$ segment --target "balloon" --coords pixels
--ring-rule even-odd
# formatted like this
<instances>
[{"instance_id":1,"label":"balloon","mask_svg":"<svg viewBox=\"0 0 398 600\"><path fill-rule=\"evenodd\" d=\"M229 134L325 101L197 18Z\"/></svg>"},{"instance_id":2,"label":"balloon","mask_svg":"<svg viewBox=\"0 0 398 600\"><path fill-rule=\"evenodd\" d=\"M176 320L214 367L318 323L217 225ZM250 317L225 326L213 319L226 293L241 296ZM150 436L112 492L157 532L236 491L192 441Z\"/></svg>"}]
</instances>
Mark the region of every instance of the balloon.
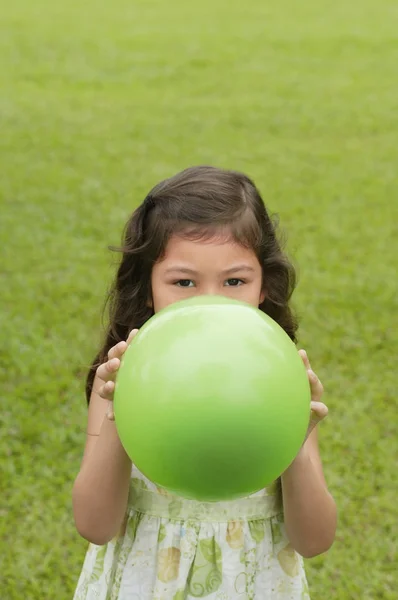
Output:
<instances>
[{"instance_id":1,"label":"balloon","mask_svg":"<svg viewBox=\"0 0 398 600\"><path fill-rule=\"evenodd\" d=\"M201 296L173 304L159 312L144 325L126 351L117 376L114 398L115 421L120 439L132 462L153 482L177 495L202 501L231 500L251 494L275 481L295 458L305 438L310 416L310 389L306 370L294 344L280 326L261 311L244 303L221 297Z\"/></svg>"}]
</instances>

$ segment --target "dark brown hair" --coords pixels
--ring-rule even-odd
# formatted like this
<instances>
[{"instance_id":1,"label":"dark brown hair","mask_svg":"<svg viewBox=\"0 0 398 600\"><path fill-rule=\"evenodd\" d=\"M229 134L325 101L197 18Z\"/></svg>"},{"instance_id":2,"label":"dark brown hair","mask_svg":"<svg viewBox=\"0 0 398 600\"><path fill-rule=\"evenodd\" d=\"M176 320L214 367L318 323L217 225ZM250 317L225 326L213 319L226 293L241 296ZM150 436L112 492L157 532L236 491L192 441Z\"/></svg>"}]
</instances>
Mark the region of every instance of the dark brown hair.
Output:
<instances>
[{"instance_id":1,"label":"dark brown hair","mask_svg":"<svg viewBox=\"0 0 398 600\"><path fill-rule=\"evenodd\" d=\"M132 215L125 227L122 247L112 249L122 253L121 261L107 299L109 310L109 322L102 347L96 356L88 373L86 385L86 395L89 402L97 366L106 360L109 349L121 340L126 340L130 331L135 328L139 328L154 314L148 303L151 294L150 285L152 266L164 253L171 234L178 233L197 239L209 238L217 231L224 228L231 232L236 241L255 252L262 267L264 287L266 294L265 300L259 308L276 321L286 332L292 340L296 341L297 323L288 304L296 283L295 270L283 252L276 234L276 224L269 216L257 188L247 176L238 172L203 166L188 169L156 185Z\"/></svg>"}]
</instances>

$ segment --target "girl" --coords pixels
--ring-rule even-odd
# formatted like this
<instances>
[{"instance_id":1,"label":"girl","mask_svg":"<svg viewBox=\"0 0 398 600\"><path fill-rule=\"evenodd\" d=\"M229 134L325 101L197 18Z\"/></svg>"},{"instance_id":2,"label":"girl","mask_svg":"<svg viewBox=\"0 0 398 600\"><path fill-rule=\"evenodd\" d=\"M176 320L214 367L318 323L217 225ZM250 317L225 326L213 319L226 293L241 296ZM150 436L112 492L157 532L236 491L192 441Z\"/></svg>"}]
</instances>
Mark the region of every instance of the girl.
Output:
<instances>
[{"instance_id":1,"label":"girl","mask_svg":"<svg viewBox=\"0 0 398 600\"><path fill-rule=\"evenodd\" d=\"M327 407L320 401L323 389L304 351L300 352L308 373L312 392L311 417L306 440L292 464L272 486L241 500L218 503L203 503L185 500L158 488L132 465L120 442L113 418L112 403L115 376L122 356L138 329L156 312L174 302L200 294L220 294L256 305L279 323L295 342L297 326L288 303L295 285L295 275L277 240L275 230L258 191L250 179L239 173L207 167L189 169L157 185L133 214L126 227L121 261L110 295L110 320L103 345L94 361L87 378L87 397L89 401L87 439L81 467L73 488L73 507L77 531L90 542L74 600L190 600L197 598L212 600L262 600L266 599L305 600L309 598L302 557L312 557L328 550L334 539L336 527L336 508L325 482L318 447L316 424L327 415Z\"/></svg>"}]
</instances>

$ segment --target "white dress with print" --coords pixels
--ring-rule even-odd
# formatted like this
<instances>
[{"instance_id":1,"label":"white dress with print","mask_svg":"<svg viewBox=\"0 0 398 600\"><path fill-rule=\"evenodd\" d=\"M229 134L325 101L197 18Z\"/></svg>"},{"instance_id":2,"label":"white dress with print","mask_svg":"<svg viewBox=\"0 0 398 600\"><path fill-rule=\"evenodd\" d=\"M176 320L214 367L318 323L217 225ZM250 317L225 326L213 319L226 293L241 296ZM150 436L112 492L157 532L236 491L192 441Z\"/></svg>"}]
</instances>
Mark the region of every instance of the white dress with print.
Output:
<instances>
[{"instance_id":1,"label":"white dress with print","mask_svg":"<svg viewBox=\"0 0 398 600\"><path fill-rule=\"evenodd\" d=\"M183 499L158 488L133 467L128 509L123 529L117 537L104 546L89 545L74 600L193 600L200 597L209 600L310 600L302 559L293 549L286 536L280 499L276 485L245 498L228 502L206 503Z\"/></svg>"}]
</instances>

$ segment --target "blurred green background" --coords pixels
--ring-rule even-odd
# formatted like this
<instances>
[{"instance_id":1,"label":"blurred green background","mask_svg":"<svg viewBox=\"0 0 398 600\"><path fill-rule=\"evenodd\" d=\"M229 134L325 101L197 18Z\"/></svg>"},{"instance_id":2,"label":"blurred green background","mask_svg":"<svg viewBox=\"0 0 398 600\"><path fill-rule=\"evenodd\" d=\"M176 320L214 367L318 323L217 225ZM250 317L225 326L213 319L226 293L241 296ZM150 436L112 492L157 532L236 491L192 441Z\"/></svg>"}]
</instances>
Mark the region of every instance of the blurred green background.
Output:
<instances>
[{"instance_id":1,"label":"blurred green background","mask_svg":"<svg viewBox=\"0 0 398 600\"><path fill-rule=\"evenodd\" d=\"M397 530L397 406L396 402L398 207L398 6L395 0L365 0L357 4L341 0L271 1L203 0L199 3L132 0L65 2L16 0L2 5L0 18L1 312L1 405L0 596L2 600L71 599L87 545L74 530L70 496L83 449L86 411L83 389L84 374L100 340L102 304L117 258L107 251L107 244L118 244L125 220L153 184L187 166L204 163L243 170L255 179L271 211L278 213L288 234L288 250L299 266L300 282L294 301L301 318L300 341L324 383L331 415L320 431L326 478L339 506L339 531L332 551L306 563L313 600L396 600Z\"/></svg>"}]
</instances>

